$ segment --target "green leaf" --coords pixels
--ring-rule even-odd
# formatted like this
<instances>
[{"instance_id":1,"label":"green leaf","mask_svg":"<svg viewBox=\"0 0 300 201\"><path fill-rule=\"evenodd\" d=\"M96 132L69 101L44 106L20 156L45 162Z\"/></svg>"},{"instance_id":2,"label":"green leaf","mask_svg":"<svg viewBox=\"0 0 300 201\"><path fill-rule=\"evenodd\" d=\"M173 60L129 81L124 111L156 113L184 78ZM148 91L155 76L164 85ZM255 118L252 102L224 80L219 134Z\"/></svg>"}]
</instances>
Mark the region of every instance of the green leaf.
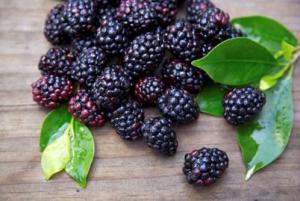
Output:
<instances>
[{"instance_id":1,"label":"green leaf","mask_svg":"<svg viewBox=\"0 0 300 201\"><path fill-rule=\"evenodd\" d=\"M47 145L53 141L58 137L61 135L68 125L66 124L71 121L71 116L67 111L67 106L62 106L50 112L45 119L42 125L40 137L40 141L39 146L40 146L40 150L42 153L47 146Z\"/></svg>"},{"instance_id":2,"label":"green leaf","mask_svg":"<svg viewBox=\"0 0 300 201\"><path fill-rule=\"evenodd\" d=\"M68 162L70 161L71 157L71 145L70 141L69 134L70 129L68 127L63 134L52 142L52 143L47 146L42 154L41 164L42 166L44 176L46 180L49 180L54 174L59 172L63 170Z\"/></svg>"},{"instance_id":3,"label":"green leaf","mask_svg":"<svg viewBox=\"0 0 300 201\"><path fill-rule=\"evenodd\" d=\"M249 39L245 38L237 38L228 40L222 43L216 47L205 57L199 60L193 61L191 64L203 70L215 81L222 84L227 85L237 86L250 84L255 82L259 82L260 79L271 71L272 67L278 65L277 62L273 56L267 49L253 41Z\"/></svg>"},{"instance_id":4,"label":"green leaf","mask_svg":"<svg viewBox=\"0 0 300 201\"><path fill-rule=\"evenodd\" d=\"M211 115L219 117L223 116L224 112L223 102L225 91L226 91L224 87L218 84L212 83L208 85L197 95L196 100L200 108L201 112Z\"/></svg>"},{"instance_id":5,"label":"green leaf","mask_svg":"<svg viewBox=\"0 0 300 201\"><path fill-rule=\"evenodd\" d=\"M280 50L281 48L282 41L285 41L295 47L298 43L297 39L292 32L288 30L285 26L274 20L263 16L250 16L248 17L244 17L233 19L232 22L234 25L242 29L247 35L251 39L257 42L265 47L274 54Z\"/></svg>"},{"instance_id":6,"label":"green leaf","mask_svg":"<svg viewBox=\"0 0 300 201\"><path fill-rule=\"evenodd\" d=\"M292 85L292 77L291 74L279 80L277 86L266 92L267 101L259 117L255 120L238 128L238 137L237 139L241 149L244 163L246 167L246 181L255 173L268 165L278 158L283 152L288 144L293 126L293 108Z\"/></svg>"},{"instance_id":7,"label":"green leaf","mask_svg":"<svg viewBox=\"0 0 300 201\"><path fill-rule=\"evenodd\" d=\"M93 137L89 129L84 125L75 120L73 122L73 126L71 130L72 135L71 136L71 141L72 159L67 165L65 170L74 180L78 182L81 187L86 187L87 179L88 174L92 163L94 158L95 149Z\"/></svg>"}]
</instances>

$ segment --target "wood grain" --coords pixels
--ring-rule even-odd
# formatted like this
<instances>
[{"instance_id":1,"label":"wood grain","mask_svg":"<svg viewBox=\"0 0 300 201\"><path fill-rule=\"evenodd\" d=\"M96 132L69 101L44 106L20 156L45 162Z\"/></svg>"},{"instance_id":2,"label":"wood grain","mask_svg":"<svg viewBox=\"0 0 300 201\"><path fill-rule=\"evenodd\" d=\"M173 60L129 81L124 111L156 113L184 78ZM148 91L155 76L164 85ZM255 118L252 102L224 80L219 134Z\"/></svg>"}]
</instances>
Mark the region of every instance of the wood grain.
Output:
<instances>
[{"instance_id":1,"label":"wood grain","mask_svg":"<svg viewBox=\"0 0 300 201\"><path fill-rule=\"evenodd\" d=\"M295 115L295 126L288 149L279 160L256 175L248 182L244 182L244 167L241 160L240 152L235 140L235 131L222 120L203 115L194 124L182 127L176 129L179 139L179 149L177 155L172 158L166 158L155 154L144 146L142 142L132 143L124 143L108 125L100 129L93 129L96 145L96 157L91 171L87 188L82 189L65 174L60 174L48 182L44 181L41 171L38 143L40 125L47 111L40 108L32 102L30 84L40 76L36 66L41 54L47 51L49 45L44 38L42 32L43 22L47 12L58 2L51 0L0 0L0 7L0 161L0 201L20 200L29 201L47 200L56 201L82 201L119 200L124 201L131 200L180 201L191 200L254 201L298 201L300 196L300 70L296 70L294 85ZM230 167L223 178L215 185L209 188L195 188L187 184L181 172L184 153L203 146L216 146L226 151L231 159ZM273 17L285 24L300 38L300 0L271 0L267 1L259 0L216 0L215 3L235 16L261 14ZM149 115L155 115L157 111L150 111Z\"/></svg>"}]
</instances>

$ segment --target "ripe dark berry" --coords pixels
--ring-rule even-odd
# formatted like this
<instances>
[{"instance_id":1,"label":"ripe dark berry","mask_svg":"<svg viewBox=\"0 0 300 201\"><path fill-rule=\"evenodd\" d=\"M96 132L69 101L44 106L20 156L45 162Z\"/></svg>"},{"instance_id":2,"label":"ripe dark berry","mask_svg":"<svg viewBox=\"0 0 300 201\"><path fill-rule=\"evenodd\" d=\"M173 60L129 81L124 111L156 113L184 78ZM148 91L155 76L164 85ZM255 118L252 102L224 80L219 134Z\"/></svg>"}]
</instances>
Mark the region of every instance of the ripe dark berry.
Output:
<instances>
[{"instance_id":1,"label":"ripe dark berry","mask_svg":"<svg viewBox=\"0 0 300 201\"><path fill-rule=\"evenodd\" d=\"M63 3L59 5L55 6L49 13L45 22L44 29L44 34L47 40L51 43L55 45L67 44L70 41L68 35L64 32L65 21L62 14L64 7Z\"/></svg>"},{"instance_id":2,"label":"ripe dark berry","mask_svg":"<svg viewBox=\"0 0 300 201\"><path fill-rule=\"evenodd\" d=\"M165 117L170 119L175 123L183 124L191 122L197 119L199 114L199 110L198 105L193 98L187 91L173 87L169 89L158 99L158 106L160 111Z\"/></svg>"},{"instance_id":3,"label":"ripe dark berry","mask_svg":"<svg viewBox=\"0 0 300 201\"><path fill-rule=\"evenodd\" d=\"M168 61L164 63L164 65L162 69L162 75L164 79L164 81L170 85L176 86L185 90L191 93L196 93L200 91L203 87L205 80L205 78L204 73L200 70L195 68L188 64L179 61L173 60L172 61Z\"/></svg>"},{"instance_id":4,"label":"ripe dark berry","mask_svg":"<svg viewBox=\"0 0 300 201\"><path fill-rule=\"evenodd\" d=\"M211 43L209 42L207 43L203 43L201 47L201 51L202 57L206 56L214 47L215 46Z\"/></svg>"},{"instance_id":5,"label":"ripe dark berry","mask_svg":"<svg viewBox=\"0 0 300 201\"><path fill-rule=\"evenodd\" d=\"M120 0L95 0L95 1L99 7L116 6L120 3Z\"/></svg>"},{"instance_id":6,"label":"ripe dark berry","mask_svg":"<svg viewBox=\"0 0 300 201\"><path fill-rule=\"evenodd\" d=\"M176 0L147 0L149 1L151 5L149 6L154 6L155 10L157 13L160 20L163 24L169 24L175 21L177 12L177 4Z\"/></svg>"},{"instance_id":7,"label":"ripe dark berry","mask_svg":"<svg viewBox=\"0 0 300 201\"><path fill-rule=\"evenodd\" d=\"M32 89L33 100L42 106L51 109L58 107L61 103L66 102L68 101L73 92L73 87L70 81L64 77L57 76L53 75L45 75L31 85Z\"/></svg>"},{"instance_id":8,"label":"ripe dark berry","mask_svg":"<svg viewBox=\"0 0 300 201\"><path fill-rule=\"evenodd\" d=\"M261 111L263 107L266 102L266 99L265 94L258 89L250 87L245 87L247 88L236 88L231 91L225 96L223 105L224 105L225 112L224 113L224 117L229 124L236 125L240 125L250 121L251 120Z\"/></svg>"},{"instance_id":9,"label":"ripe dark berry","mask_svg":"<svg viewBox=\"0 0 300 201\"><path fill-rule=\"evenodd\" d=\"M215 7L213 3L209 0L188 0L187 7L187 19L191 24L196 23L196 19L204 13L208 8Z\"/></svg>"},{"instance_id":10,"label":"ripe dark berry","mask_svg":"<svg viewBox=\"0 0 300 201\"><path fill-rule=\"evenodd\" d=\"M116 20L116 8L109 6L108 7L104 7L97 10L99 11L96 13L96 23L97 25L101 25L102 22L103 24L103 21L111 21Z\"/></svg>"},{"instance_id":11,"label":"ripe dark berry","mask_svg":"<svg viewBox=\"0 0 300 201\"><path fill-rule=\"evenodd\" d=\"M97 42L96 37L92 34L90 35L88 35L76 38L72 41L72 46L73 50L77 53L77 55L84 51L85 51L89 48L95 47L97 46Z\"/></svg>"},{"instance_id":12,"label":"ripe dark berry","mask_svg":"<svg viewBox=\"0 0 300 201\"><path fill-rule=\"evenodd\" d=\"M130 31L135 33L147 30L153 26L154 25L158 23L159 19L159 17L155 10L155 9L149 2L137 0L122 0L117 10L117 18L121 21L128 27Z\"/></svg>"},{"instance_id":13,"label":"ripe dark berry","mask_svg":"<svg viewBox=\"0 0 300 201\"><path fill-rule=\"evenodd\" d=\"M112 110L118 107L123 99L127 96L129 92L132 85L130 79L130 78L122 68L121 66L113 65L113 66L105 68L100 75L96 80L92 88L92 91L93 99L98 107L99 108L103 108L108 110Z\"/></svg>"},{"instance_id":14,"label":"ripe dark berry","mask_svg":"<svg viewBox=\"0 0 300 201\"><path fill-rule=\"evenodd\" d=\"M138 101L143 105L150 106L156 105L157 103L158 98L163 94L165 87L163 82L160 77L154 76L152 77L147 77L143 79L140 79L135 86L135 96Z\"/></svg>"},{"instance_id":15,"label":"ripe dark berry","mask_svg":"<svg viewBox=\"0 0 300 201\"><path fill-rule=\"evenodd\" d=\"M88 87L91 87L100 73L106 61L106 56L104 52L99 48L95 47L92 47L81 53L73 64L71 74L72 79L73 79L84 85Z\"/></svg>"},{"instance_id":16,"label":"ripe dark berry","mask_svg":"<svg viewBox=\"0 0 300 201\"><path fill-rule=\"evenodd\" d=\"M227 154L223 151L219 149L215 148L201 148L203 149L193 151L185 155L185 160L183 169L183 173L185 174L187 180L190 184L194 184L202 186L206 186L215 183L218 178L220 178L227 168L229 164L229 160Z\"/></svg>"},{"instance_id":17,"label":"ripe dark berry","mask_svg":"<svg viewBox=\"0 0 300 201\"><path fill-rule=\"evenodd\" d=\"M197 37L194 29L191 24L183 20L177 20L174 24L168 27L167 27L164 38L166 47L175 57L181 60L188 62L190 62L200 57L201 57L201 42Z\"/></svg>"},{"instance_id":18,"label":"ripe dark berry","mask_svg":"<svg viewBox=\"0 0 300 201\"><path fill-rule=\"evenodd\" d=\"M112 112L110 116L110 122L112 125L116 130L116 131L123 139L128 140L135 140L141 137L141 128L144 118L144 112L142 108L137 102L130 99L124 102L123 102L121 106Z\"/></svg>"},{"instance_id":19,"label":"ripe dark berry","mask_svg":"<svg viewBox=\"0 0 300 201\"><path fill-rule=\"evenodd\" d=\"M71 1L67 2L65 7L63 11L63 15L66 21L64 29L65 31L66 32L72 36L76 36L88 33L94 29L95 18L96 14L96 9L94 1L88 0L77 0L75 1Z\"/></svg>"},{"instance_id":20,"label":"ripe dark berry","mask_svg":"<svg viewBox=\"0 0 300 201\"><path fill-rule=\"evenodd\" d=\"M142 127L142 132L145 143L151 148L164 154L169 155L173 155L177 152L178 143L175 131L172 130L170 121L165 118L161 117L156 117L158 118L153 118L145 121L145 122Z\"/></svg>"},{"instance_id":21,"label":"ripe dark berry","mask_svg":"<svg viewBox=\"0 0 300 201\"><path fill-rule=\"evenodd\" d=\"M106 53L111 54L118 54L123 53L128 45L129 40L128 37L128 33L126 29L123 25L123 24L115 20L106 20L102 21L100 26L97 30L97 41L99 45Z\"/></svg>"},{"instance_id":22,"label":"ripe dark berry","mask_svg":"<svg viewBox=\"0 0 300 201\"><path fill-rule=\"evenodd\" d=\"M66 76L70 76L71 69L72 65L75 60L75 57L73 53L69 48L60 47L56 47L48 50L48 52L40 58L39 65L38 64L39 69L42 73L43 74L52 74Z\"/></svg>"},{"instance_id":23,"label":"ripe dark berry","mask_svg":"<svg viewBox=\"0 0 300 201\"><path fill-rule=\"evenodd\" d=\"M68 105L68 110L75 118L79 119L81 123L92 126L101 126L104 124L105 120L104 113L98 109L94 103L91 99L90 95L87 90L82 89L76 93L76 95L71 98Z\"/></svg>"},{"instance_id":24,"label":"ripe dark berry","mask_svg":"<svg viewBox=\"0 0 300 201\"><path fill-rule=\"evenodd\" d=\"M218 44L228 39L240 37L244 37L247 35L240 30L234 27L234 26L230 24L220 29L216 35L214 37L213 41Z\"/></svg>"},{"instance_id":25,"label":"ripe dark berry","mask_svg":"<svg viewBox=\"0 0 300 201\"><path fill-rule=\"evenodd\" d=\"M219 33L220 29L229 25L230 23L230 16L226 13L220 9L215 7L211 7L206 10L203 14L198 17L197 18L195 23L193 24L196 30L197 34L199 34L201 38L205 39L209 39L211 40Z\"/></svg>"},{"instance_id":26,"label":"ripe dark berry","mask_svg":"<svg viewBox=\"0 0 300 201\"><path fill-rule=\"evenodd\" d=\"M163 36L157 30L152 32L148 32L136 37L130 44L128 48L125 53L124 62L124 68L134 77L139 77L155 70L159 65L163 58L165 54L165 50L163 40Z\"/></svg>"}]
</instances>

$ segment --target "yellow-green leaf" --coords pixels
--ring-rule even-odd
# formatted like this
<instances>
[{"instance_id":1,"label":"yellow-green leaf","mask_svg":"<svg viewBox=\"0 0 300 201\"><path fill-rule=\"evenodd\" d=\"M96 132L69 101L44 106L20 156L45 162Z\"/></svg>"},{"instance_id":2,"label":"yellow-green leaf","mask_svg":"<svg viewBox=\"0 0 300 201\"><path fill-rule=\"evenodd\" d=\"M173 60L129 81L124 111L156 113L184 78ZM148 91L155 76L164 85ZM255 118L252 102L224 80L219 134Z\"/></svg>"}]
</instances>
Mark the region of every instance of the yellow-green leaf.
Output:
<instances>
[{"instance_id":1,"label":"yellow-green leaf","mask_svg":"<svg viewBox=\"0 0 300 201\"><path fill-rule=\"evenodd\" d=\"M41 164L42 166L44 176L46 180L48 180L55 174L65 169L67 163L70 161L71 157L71 146L69 133L69 129L66 129L63 135L62 135L56 139L50 144L47 146L42 154Z\"/></svg>"}]
</instances>

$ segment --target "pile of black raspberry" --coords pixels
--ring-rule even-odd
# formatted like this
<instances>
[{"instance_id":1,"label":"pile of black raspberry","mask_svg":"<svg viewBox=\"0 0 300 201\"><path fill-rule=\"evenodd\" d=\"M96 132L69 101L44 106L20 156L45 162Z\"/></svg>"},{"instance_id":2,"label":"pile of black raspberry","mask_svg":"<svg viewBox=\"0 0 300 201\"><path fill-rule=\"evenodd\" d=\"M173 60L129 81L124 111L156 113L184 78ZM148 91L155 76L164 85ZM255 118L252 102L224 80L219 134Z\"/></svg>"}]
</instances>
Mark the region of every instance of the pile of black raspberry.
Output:
<instances>
[{"instance_id":1,"label":"pile of black raspberry","mask_svg":"<svg viewBox=\"0 0 300 201\"><path fill-rule=\"evenodd\" d=\"M49 109L56 108L68 102L68 111L73 117L82 123L91 126L103 126L107 119L118 135L125 140L134 140L143 138L148 147L166 155L175 155L178 145L177 136L174 130L174 126L197 121L200 110L193 94L201 93L209 77L203 72L191 66L189 62L207 55L216 45L228 39L246 35L230 23L230 16L209 0L187 0L186 17L182 19L176 19L181 0L66 0L50 10L45 22L44 33L47 40L56 47L49 48L47 53L41 57L38 67L41 72L42 77L32 84L32 90L33 100L40 105ZM228 158L225 152L218 149L203 148L186 155L184 169L188 182L203 185L214 183L221 176L228 165ZM253 88L240 88L231 90L224 100L225 118L230 124L235 125L243 124L255 117L261 110L266 101L263 93ZM143 107L157 107L162 115L146 119Z\"/></svg>"}]
</instances>

